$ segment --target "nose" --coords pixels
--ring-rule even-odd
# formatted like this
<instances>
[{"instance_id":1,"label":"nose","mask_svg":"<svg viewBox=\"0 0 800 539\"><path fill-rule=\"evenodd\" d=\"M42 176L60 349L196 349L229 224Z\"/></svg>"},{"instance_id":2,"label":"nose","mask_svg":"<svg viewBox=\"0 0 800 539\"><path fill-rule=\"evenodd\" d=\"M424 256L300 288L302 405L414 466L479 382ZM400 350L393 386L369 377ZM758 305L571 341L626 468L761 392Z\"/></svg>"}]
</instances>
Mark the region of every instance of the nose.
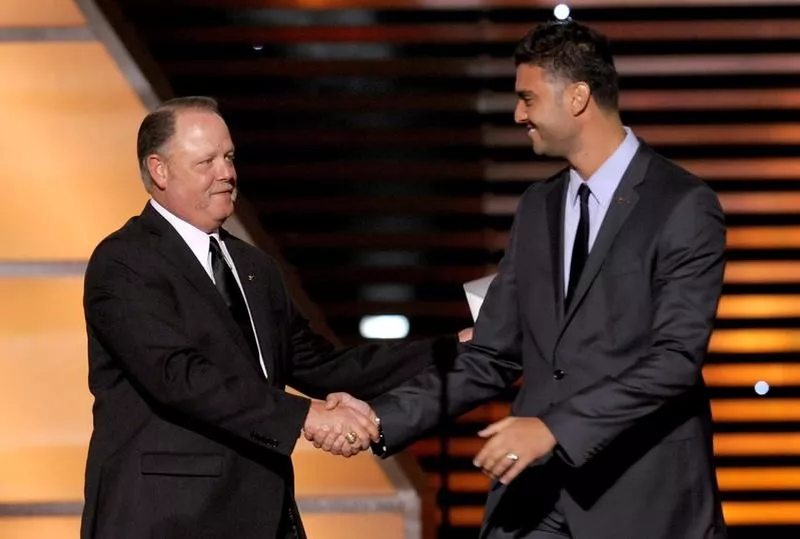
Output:
<instances>
[{"instance_id":1,"label":"nose","mask_svg":"<svg viewBox=\"0 0 800 539\"><path fill-rule=\"evenodd\" d=\"M227 159L222 159L216 168L217 179L223 181L231 181L236 179L236 175L235 168L233 162Z\"/></svg>"},{"instance_id":2,"label":"nose","mask_svg":"<svg viewBox=\"0 0 800 539\"><path fill-rule=\"evenodd\" d=\"M528 117L524 102L522 100L518 100L514 112L514 121L519 124L528 123Z\"/></svg>"}]
</instances>

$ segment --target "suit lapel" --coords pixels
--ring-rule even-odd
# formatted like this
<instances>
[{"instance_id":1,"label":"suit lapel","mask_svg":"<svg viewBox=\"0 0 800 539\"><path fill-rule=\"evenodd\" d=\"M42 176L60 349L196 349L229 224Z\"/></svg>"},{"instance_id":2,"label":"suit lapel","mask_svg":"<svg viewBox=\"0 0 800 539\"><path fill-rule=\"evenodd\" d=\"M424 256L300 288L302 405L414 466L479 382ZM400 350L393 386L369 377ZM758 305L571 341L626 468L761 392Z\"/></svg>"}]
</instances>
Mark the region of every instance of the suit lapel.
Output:
<instances>
[{"instance_id":1,"label":"suit lapel","mask_svg":"<svg viewBox=\"0 0 800 539\"><path fill-rule=\"evenodd\" d=\"M652 157L652 150L641 142L640 147L624 174L613 196L594 243L587 259L586 264L576 287L573 299L568 310L565 314L557 340L559 340L565 329L597 275L618 233L636 205L639 197L635 189L645 178L646 172Z\"/></svg>"},{"instance_id":2,"label":"suit lapel","mask_svg":"<svg viewBox=\"0 0 800 539\"><path fill-rule=\"evenodd\" d=\"M555 311L557 326L561 323L563 316L564 293L563 262L563 245L564 209L566 192L568 185L569 173L567 169L546 198L546 211L549 235Z\"/></svg>"},{"instance_id":3,"label":"suit lapel","mask_svg":"<svg viewBox=\"0 0 800 539\"><path fill-rule=\"evenodd\" d=\"M251 353L243 335L216 287L189 247L176 230L148 203L141 215L142 224L150 235L154 249L174 268L174 274L183 276L189 283L210 305L229 334L243 353L249 356Z\"/></svg>"},{"instance_id":4,"label":"suit lapel","mask_svg":"<svg viewBox=\"0 0 800 539\"><path fill-rule=\"evenodd\" d=\"M270 339L271 333L270 328L275 327L270 315L271 311L263 298L268 298L266 275L259 272L257 262L247 251L247 247L245 243L231 236L227 231L221 230L221 235L230 254L234 261L254 324L259 345L265 368L271 378L275 372L275 368Z\"/></svg>"}]
</instances>

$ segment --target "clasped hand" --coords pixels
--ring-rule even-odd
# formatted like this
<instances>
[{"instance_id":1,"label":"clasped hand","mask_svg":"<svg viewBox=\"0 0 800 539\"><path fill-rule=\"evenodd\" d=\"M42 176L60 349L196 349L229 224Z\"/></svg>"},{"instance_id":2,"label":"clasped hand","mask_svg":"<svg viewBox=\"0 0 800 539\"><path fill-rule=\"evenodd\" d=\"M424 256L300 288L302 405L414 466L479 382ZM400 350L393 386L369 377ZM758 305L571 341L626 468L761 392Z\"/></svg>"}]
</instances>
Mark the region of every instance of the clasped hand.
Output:
<instances>
[{"instance_id":1,"label":"clasped hand","mask_svg":"<svg viewBox=\"0 0 800 539\"><path fill-rule=\"evenodd\" d=\"M303 433L306 439L312 442L315 447L334 454L349 457L369 448L371 442L379 440L378 421L374 412L367 403L357 399L346 393L333 393L328 396L325 402L313 401L303 429Z\"/></svg>"}]
</instances>

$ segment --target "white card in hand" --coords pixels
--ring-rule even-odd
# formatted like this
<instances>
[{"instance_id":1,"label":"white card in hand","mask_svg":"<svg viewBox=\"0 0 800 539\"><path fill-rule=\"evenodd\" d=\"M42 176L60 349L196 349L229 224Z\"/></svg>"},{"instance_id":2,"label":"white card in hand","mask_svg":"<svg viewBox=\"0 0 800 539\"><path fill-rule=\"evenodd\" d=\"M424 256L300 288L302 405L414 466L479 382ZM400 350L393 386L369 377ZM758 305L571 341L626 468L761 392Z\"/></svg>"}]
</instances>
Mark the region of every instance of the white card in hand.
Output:
<instances>
[{"instance_id":1,"label":"white card in hand","mask_svg":"<svg viewBox=\"0 0 800 539\"><path fill-rule=\"evenodd\" d=\"M488 276L464 283L463 286L464 290L473 320L476 321L485 296L489 286L496 274L493 274Z\"/></svg>"}]
</instances>

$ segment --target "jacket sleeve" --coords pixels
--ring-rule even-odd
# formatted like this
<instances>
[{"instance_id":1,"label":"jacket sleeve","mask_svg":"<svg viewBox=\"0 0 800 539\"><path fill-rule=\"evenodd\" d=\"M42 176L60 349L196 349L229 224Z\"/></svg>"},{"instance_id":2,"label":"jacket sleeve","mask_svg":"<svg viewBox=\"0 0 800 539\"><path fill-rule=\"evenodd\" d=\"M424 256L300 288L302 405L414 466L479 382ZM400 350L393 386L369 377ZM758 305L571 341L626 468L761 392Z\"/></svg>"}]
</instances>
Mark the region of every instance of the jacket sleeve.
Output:
<instances>
[{"instance_id":1,"label":"jacket sleeve","mask_svg":"<svg viewBox=\"0 0 800 539\"><path fill-rule=\"evenodd\" d=\"M402 386L373 400L371 404L380 418L385 440L386 456L398 452L437 426L444 405L448 417L458 416L490 399L519 379L522 374L521 355L521 334L518 305L517 281L515 273L516 234L512 226L508 247L486 295L473 331L473 339L464 346L452 365L444 368L431 367Z\"/></svg>"}]
</instances>

